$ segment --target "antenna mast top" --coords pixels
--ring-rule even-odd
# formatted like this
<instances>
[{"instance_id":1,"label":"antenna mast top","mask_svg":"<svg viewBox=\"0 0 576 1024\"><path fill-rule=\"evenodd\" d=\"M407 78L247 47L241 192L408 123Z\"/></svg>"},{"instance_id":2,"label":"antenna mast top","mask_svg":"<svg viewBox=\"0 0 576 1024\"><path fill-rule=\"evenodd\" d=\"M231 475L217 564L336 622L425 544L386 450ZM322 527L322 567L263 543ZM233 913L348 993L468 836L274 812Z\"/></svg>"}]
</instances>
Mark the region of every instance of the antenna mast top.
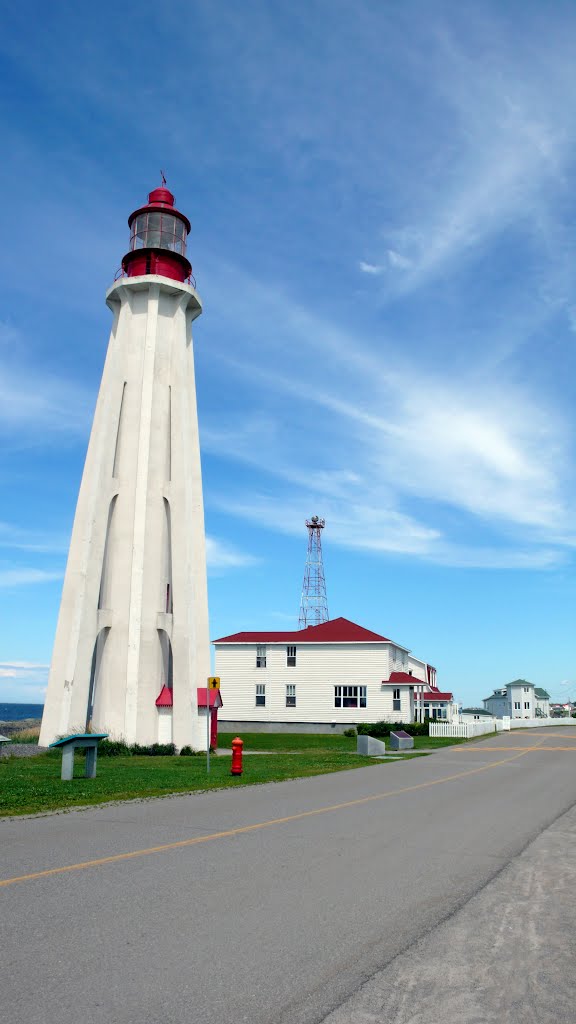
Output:
<instances>
[{"instance_id":1,"label":"antenna mast top","mask_svg":"<svg viewBox=\"0 0 576 1024\"><path fill-rule=\"evenodd\" d=\"M325 520L315 515L305 522L308 532L308 544L299 617L299 629L303 629L329 620L322 552L321 533L325 526Z\"/></svg>"}]
</instances>

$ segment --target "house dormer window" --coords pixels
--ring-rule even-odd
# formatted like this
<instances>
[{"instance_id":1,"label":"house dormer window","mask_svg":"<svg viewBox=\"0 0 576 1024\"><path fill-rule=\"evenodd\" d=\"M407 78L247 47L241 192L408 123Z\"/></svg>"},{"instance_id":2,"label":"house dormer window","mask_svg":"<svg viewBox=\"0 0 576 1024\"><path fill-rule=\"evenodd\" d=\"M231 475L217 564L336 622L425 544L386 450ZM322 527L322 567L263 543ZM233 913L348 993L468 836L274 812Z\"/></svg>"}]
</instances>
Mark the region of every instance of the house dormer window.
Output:
<instances>
[{"instance_id":1,"label":"house dormer window","mask_svg":"<svg viewBox=\"0 0 576 1024\"><path fill-rule=\"evenodd\" d=\"M256 645L256 668L266 668L266 645Z\"/></svg>"},{"instance_id":2,"label":"house dormer window","mask_svg":"<svg viewBox=\"0 0 576 1024\"><path fill-rule=\"evenodd\" d=\"M296 646L287 646L286 650L287 656L287 667L296 667Z\"/></svg>"}]
</instances>

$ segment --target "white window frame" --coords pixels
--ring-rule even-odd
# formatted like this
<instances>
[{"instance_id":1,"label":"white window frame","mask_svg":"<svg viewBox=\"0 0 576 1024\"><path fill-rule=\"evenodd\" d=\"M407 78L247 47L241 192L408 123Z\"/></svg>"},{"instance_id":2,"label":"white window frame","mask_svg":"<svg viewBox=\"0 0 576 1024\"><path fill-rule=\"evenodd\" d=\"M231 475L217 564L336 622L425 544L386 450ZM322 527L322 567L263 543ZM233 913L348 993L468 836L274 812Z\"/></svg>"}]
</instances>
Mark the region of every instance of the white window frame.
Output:
<instances>
[{"instance_id":1,"label":"white window frame","mask_svg":"<svg viewBox=\"0 0 576 1024\"><path fill-rule=\"evenodd\" d=\"M266 645L257 644L256 647L256 668L266 668Z\"/></svg>"},{"instance_id":2,"label":"white window frame","mask_svg":"<svg viewBox=\"0 0 576 1024\"><path fill-rule=\"evenodd\" d=\"M521 702L519 701L515 701L514 704L514 710L521 710Z\"/></svg>"},{"instance_id":3,"label":"white window frame","mask_svg":"<svg viewBox=\"0 0 576 1024\"><path fill-rule=\"evenodd\" d=\"M395 688L393 691L393 711L401 711L401 692L400 688Z\"/></svg>"},{"instance_id":4,"label":"white window frame","mask_svg":"<svg viewBox=\"0 0 576 1024\"><path fill-rule=\"evenodd\" d=\"M265 684L260 683L256 684L255 701L255 707L266 707L266 688Z\"/></svg>"},{"instance_id":5,"label":"white window frame","mask_svg":"<svg viewBox=\"0 0 576 1024\"><path fill-rule=\"evenodd\" d=\"M530 706L530 702L524 702L524 709L526 710L530 710L531 704Z\"/></svg>"},{"instance_id":6,"label":"white window frame","mask_svg":"<svg viewBox=\"0 0 576 1024\"><path fill-rule=\"evenodd\" d=\"M287 667L296 667L296 645L289 645L286 649L286 661Z\"/></svg>"},{"instance_id":7,"label":"white window frame","mask_svg":"<svg viewBox=\"0 0 576 1024\"><path fill-rule=\"evenodd\" d=\"M334 707L346 709L363 708L367 708L367 686L351 684L349 685L338 685L334 687Z\"/></svg>"},{"instance_id":8,"label":"white window frame","mask_svg":"<svg viewBox=\"0 0 576 1024\"><path fill-rule=\"evenodd\" d=\"M286 684L286 707L296 707L296 684Z\"/></svg>"}]
</instances>

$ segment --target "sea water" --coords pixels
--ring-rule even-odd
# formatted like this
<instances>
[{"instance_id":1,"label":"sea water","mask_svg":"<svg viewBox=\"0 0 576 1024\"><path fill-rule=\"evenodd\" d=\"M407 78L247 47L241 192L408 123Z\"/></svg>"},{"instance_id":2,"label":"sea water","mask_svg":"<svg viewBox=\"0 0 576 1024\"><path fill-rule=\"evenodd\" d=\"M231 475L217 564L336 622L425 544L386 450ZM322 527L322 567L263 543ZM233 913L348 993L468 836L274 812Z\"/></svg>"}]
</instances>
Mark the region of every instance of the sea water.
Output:
<instances>
[{"instance_id":1,"label":"sea water","mask_svg":"<svg viewBox=\"0 0 576 1024\"><path fill-rule=\"evenodd\" d=\"M28 719L41 719L43 711L43 704L0 703L0 721L10 722Z\"/></svg>"}]
</instances>

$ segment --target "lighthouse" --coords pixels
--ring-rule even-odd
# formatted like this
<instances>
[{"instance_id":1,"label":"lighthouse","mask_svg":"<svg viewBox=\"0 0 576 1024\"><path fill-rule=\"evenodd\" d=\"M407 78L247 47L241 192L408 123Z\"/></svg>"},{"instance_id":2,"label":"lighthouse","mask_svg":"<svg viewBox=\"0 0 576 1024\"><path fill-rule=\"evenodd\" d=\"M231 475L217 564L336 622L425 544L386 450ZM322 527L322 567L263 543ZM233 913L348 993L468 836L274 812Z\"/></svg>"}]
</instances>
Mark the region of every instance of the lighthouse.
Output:
<instances>
[{"instance_id":1,"label":"lighthouse","mask_svg":"<svg viewBox=\"0 0 576 1024\"><path fill-rule=\"evenodd\" d=\"M149 193L148 203L129 215L130 248L122 261L122 272L105 296L113 321L76 510L64 583L39 743L46 746L58 736L93 728L130 743L150 744L156 742L206 747L198 712L197 687L205 687L210 668L204 520L192 333L192 323L203 311L185 251L191 222L175 208L173 194L163 185Z\"/></svg>"}]
</instances>

